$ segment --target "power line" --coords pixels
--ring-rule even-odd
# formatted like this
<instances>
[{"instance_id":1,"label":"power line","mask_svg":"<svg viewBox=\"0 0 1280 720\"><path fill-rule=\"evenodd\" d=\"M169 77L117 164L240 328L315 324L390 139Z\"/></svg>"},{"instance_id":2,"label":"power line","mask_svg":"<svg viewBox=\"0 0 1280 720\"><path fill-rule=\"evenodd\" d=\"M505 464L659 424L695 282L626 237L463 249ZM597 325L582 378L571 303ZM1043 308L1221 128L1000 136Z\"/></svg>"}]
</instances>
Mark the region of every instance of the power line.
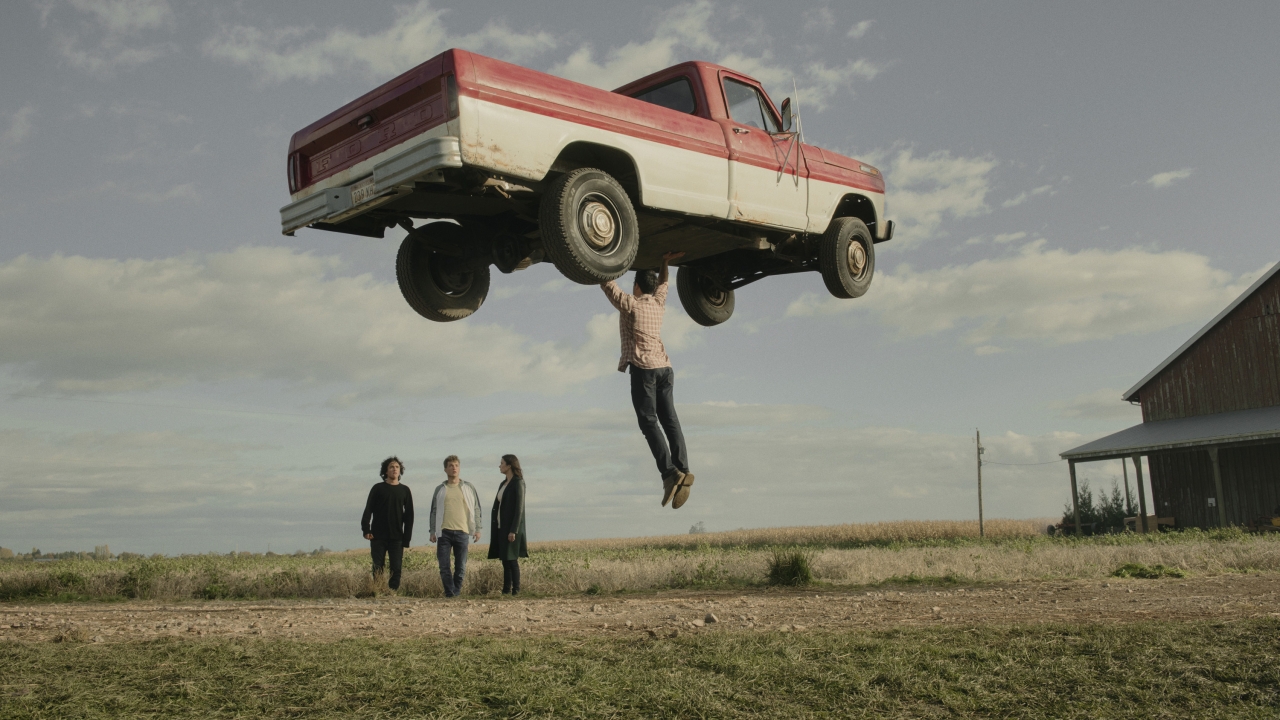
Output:
<instances>
[{"instance_id":1,"label":"power line","mask_svg":"<svg viewBox=\"0 0 1280 720\"><path fill-rule=\"evenodd\" d=\"M1034 466L1055 464L1061 462L1065 462L1065 459L1060 459L1052 461L1037 463L1008 463L986 460L981 461L984 464L990 464L1006 466Z\"/></svg>"}]
</instances>

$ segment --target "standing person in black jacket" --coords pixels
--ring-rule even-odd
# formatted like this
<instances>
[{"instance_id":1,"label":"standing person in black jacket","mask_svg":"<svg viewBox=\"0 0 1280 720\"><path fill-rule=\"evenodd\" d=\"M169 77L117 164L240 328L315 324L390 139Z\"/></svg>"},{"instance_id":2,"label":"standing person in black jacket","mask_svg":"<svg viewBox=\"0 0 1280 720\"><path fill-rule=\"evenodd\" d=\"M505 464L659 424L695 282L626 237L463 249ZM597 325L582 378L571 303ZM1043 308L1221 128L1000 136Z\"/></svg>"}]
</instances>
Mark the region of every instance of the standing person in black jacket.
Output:
<instances>
[{"instance_id":1,"label":"standing person in black jacket","mask_svg":"<svg viewBox=\"0 0 1280 720\"><path fill-rule=\"evenodd\" d=\"M383 482L376 484L371 488L362 517L361 524L363 536L371 541L372 571L375 578L382 577L386 558L390 556L391 573L388 585L391 590L396 591L400 584L404 549L410 546L414 515L412 496L409 487L399 482L405 466L393 455L382 462L380 472Z\"/></svg>"},{"instance_id":2,"label":"standing person in black jacket","mask_svg":"<svg viewBox=\"0 0 1280 720\"><path fill-rule=\"evenodd\" d=\"M518 561L519 557L528 557L524 513L525 485L519 460L514 454L503 455L498 469L505 477L498 490L491 514L492 527L488 558L502 560L504 573L503 594L518 594L520 587L520 573Z\"/></svg>"}]
</instances>

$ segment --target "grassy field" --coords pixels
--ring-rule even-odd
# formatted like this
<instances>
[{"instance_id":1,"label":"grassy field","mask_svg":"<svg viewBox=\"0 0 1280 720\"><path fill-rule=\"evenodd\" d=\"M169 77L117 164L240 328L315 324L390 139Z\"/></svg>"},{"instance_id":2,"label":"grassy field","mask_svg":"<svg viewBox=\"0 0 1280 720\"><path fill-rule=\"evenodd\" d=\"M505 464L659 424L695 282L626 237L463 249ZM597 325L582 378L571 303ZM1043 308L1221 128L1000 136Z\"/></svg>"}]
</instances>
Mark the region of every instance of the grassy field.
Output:
<instances>
[{"instance_id":1,"label":"grassy field","mask_svg":"<svg viewBox=\"0 0 1280 720\"><path fill-rule=\"evenodd\" d=\"M121 604L43 605L15 612L15 623L44 623L53 631L13 624L10 639L0 641L0 719L57 717L370 718L559 717L1280 718L1280 624L1267 580L1280 571L1280 538L1236 531L1049 539L1034 522L991 522L984 540L966 523L892 523L537 544L523 567L528 599L440 601L405 598L309 602L276 611L283 604L199 603L206 599L349 598L375 594L363 551L312 556L208 555L116 561L0 562L0 599L11 603L117 599ZM822 591L765 589L777 556L804 554ZM402 594L424 599L441 594L433 552L408 552ZM497 592L501 571L477 546L464 592L474 597ZM725 609L722 623L678 631L680 621L702 612L697 597L715 598ZM109 611L122 632L108 632L84 618L85 607ZM661 625L583 631L628 615ZM677 589L671 601L624 593ZM803 610L818 620L805 631L790 618ZM1025 580L1072 580L1052 587L1016 585ZM512 614L487 631L484 612ZM594 602L620 615L588 619ZM373 634L372 627L393 625L401 636ZM475 630L436 632L440 621ZM126 600L182 600L172 607ZM325 611L334 622L327 630L314 623ZM78 632L58 630L64 621L85 624ZM313 636L293 636L295 621ZM870 593L879 582L899 585ZM169 627L179 614L186 629ZM623 592L609 600L587 596Z\"/></svg>"},{"instance_id":2,"label":"grassy field","mask_svg":"<svg viewBox=\"0 0 1280 720\"><path fill-rule=\"evenodd\" d=\"M816 581L833 585L865 585L897 580L929 578L972 583L1046 579L1105 577L1126 564L1161 565L1191 574L1280 570L1280 537L1229 531L1113 535L1082 539L1045 537L1033 521L991 521L985 541L977 539L976 523L920 522L777 529L644 538L533 544L530 558L522 563L524 590L531 595L632 592L677 588L732 588L768 584L773 559L779 549L801 549L808 554ZM160 600L360 597L383 591L369 578L367 553L357 551L319 556L209 555L149 558L118 561L69 560L47 563L0 561L0 601L156 599ZM401 593L419 598L442 595L434 552L426 548L406 553ZM463 594L482 595L499 591L502 571L498 562L484 560L486 546L475 546Z\"/></svg>"},{"instance_id":3,"label":"grassy field","mask_svg":"<svg viewBox=\"0 0 1280 720\"><path fill-rule=\"evenodd\" d=\"M0 718L206 717L210 718L737 717L1276 718L1280 697L1280 623L1273 619L1222 623L1148 623L1114 626L1047 625L999 628L911 628L874 632L847 631L803 634L723 632L681 636L675 639L527 638L420 639L398 642L352 639L328 643L274 640L159 641L106 645L0 642Z\"/></svg>"}]
</instances>

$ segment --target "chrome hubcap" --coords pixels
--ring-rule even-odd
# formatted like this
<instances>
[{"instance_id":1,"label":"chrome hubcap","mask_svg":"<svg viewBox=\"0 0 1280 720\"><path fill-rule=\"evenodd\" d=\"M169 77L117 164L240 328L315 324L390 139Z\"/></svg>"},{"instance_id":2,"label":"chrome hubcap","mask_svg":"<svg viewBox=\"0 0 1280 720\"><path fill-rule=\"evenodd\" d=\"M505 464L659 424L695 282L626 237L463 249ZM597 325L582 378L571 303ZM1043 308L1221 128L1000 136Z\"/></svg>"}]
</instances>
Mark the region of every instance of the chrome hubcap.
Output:
<instances>
[{"instance_id":1,"label":"chrome hubcap","mask_svg":"<svg viewBox=\"0 0 1280 720\"><path fill-rule=\"evenodd\" d=\"M617 222L611 208L604 203L594 199L590 199L581 205L580 223L584 238L591 246L597 249L607 248L614 241L617 228Z\"/></svg>"},{"instance_id":2,"label":"chrome hubcap","mask_svg":"<svg viewBox=\"0 0 1280 720\"><path fill-rule=\"evenodd\" d=\"M700 278L700 288L704 297L710 306L717 307L722 307L728 302L729 293L717 287L709 280L705 278Z\"/></svg>"},{"instance_id":3,"label":"chrome hubcap","mask_svg":"<svg viewBox=\"0 0 1280 720\"><path fill-rule=\"evenodd\" d=\"M866 269L867 259L867 253L865 248L860 241L850 241L847 256L847 262L850 275L855 278L859 278Z\"/></svg>"}]
</instances>

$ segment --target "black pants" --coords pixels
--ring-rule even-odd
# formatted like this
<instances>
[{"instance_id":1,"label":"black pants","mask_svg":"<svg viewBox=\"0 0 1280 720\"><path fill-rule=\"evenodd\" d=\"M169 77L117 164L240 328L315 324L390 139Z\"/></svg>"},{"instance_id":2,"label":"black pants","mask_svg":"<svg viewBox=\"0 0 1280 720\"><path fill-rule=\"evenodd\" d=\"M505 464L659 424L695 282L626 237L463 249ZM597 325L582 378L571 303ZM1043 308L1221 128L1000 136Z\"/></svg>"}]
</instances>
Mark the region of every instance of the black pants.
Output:
<instances>
[{"instance_id":1,"label":"black pants","mask_svg":"<svg viewBox=\"0 0 1280 720\"><path fill-rule=\"evenodd\" d=\"M404 547L402 540L381 540L376 538L371 541L372 571L375 578L383 576L386 556L390 555L390 576L388 585L390 589L397 590L400 585Z\"/></svg>"},{"instance_id":2,"label":"black pants","mask_svg":"<svg viewBox=\"0 0 1280 720\"><path fill-rule=\"evenodd\" d=\"M630 370L632 400L639 426L647 441L661 475L665 480L677 471L688 472L687 450L679 421L675 410L673 392L674 374L672 368L644 369L631 365Z\"/></svg>"},{"instance_id":3,"label":"black pants","mask_svg":"<svg viewBox=\"0 0 1280 720\"><path fill-rule=\"evenodd\" d=\"M505 594L518 594L520 587L520 570L517 558L509 560L502 560L503 572L503 588L502 592Z\"/></svg>"}]
</instances>

